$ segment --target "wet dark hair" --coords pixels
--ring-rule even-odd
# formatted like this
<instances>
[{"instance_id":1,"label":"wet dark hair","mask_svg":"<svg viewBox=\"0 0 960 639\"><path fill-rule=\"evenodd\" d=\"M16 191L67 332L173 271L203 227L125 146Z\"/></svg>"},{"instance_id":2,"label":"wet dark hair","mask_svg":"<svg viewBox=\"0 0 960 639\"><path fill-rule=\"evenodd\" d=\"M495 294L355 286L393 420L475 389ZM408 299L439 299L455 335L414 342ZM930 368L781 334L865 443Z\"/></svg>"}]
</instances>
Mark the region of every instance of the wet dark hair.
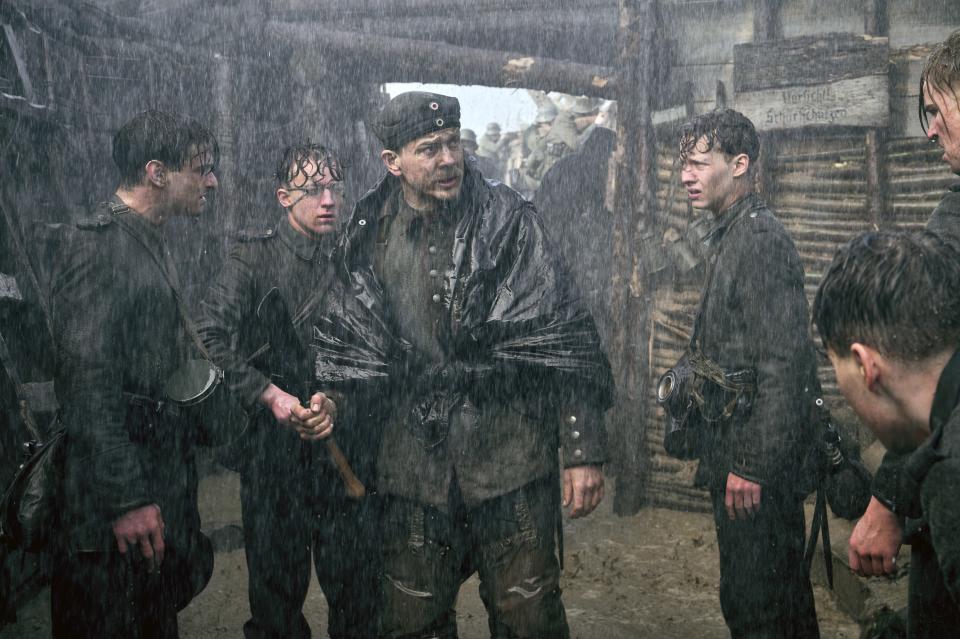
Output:
<instances>
[{"instance_id":1,"label":"wet dark hair","mask_svg":"<svg viewBox=\"0 0 960 639\"><path fill-rule=\"evenodd\" d=\"M820 284L813 304L812 319L825 346L843 357L854 342L866 344L883 354L903 360L922 360L960 342L960 250L939 236L929 232L915 233L869 232L861 234L839 249Z\"/></svg>"},{"instance_id":2,"label":"wet dark hair","mask_svg":"<svg viewBox=\"0 0 960 639\"><path fill-rule=\"evenodd\" d=\"M112 157L119 171L120 186L130 188L143 182L145 175L145 165L152 160L160 161L173 170L180 170L192 159L190 155L191 146L196 146L198 150L209 150L214 158L214 171L219 163L219 146L213 134L193 119L154 110L149 110L136 115L122 126L112 138Z\"/></svg>"},{"instance_id":3,"label":"wet dark hair","mask_svg":"<svg viewBox=\"0 0 960 639\"><path fill-rule=\"evenodd\" d=\"M318 172L322 174L324 167L329 168L330 174L334 181L340 181L344 180L343 165L335 152L323 145L314 143L308 139L285 147L281 153L274 175L278 185L280 186L290 183L298 176L302 174L309 178ZM316 165L313 172L308 174L311 161Z\"/></svg>"},{"instance_id":4,"label":"wet dark hair","mask_svg":"<svg viewBox=\"0 0 960 639\"><path fill-rule=\"evenodd\" d=\"M759 137L752 122L740 112L726 108L721 108L697 116L680 127L679 132L680 150L679 154L681 160L685 159L695 148L698 141L705 136L708 152L715 147L730 157L745 153L750 161L750 169L753 169L759 155L760 145Z\"/></svg>"},{"instance_id":5,"label":"wet dark hair","mask_svg":"<svg viewBox=\"0 0 960 639\"><path fill-rule=\"evenodd\" d=\"M924 91L925 84L944 93L948 92L952 93L959 108L960 102L956 90L956 86L960 81L960 30L953 32L945 41L937 45L928 57L922 69L919 84L919 103L918 112L921 126L926 133L928 122L928 115L925 110Z\"/></svg>"}]
</instances>

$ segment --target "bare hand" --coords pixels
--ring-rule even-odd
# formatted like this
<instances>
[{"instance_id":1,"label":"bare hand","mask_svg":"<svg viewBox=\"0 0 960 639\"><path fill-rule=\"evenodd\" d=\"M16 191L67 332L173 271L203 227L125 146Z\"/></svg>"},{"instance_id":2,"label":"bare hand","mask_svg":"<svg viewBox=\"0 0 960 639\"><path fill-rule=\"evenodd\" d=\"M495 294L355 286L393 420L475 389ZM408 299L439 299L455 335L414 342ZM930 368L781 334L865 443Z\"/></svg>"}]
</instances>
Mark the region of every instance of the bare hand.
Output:
<instances>
[{"instance_id":1,"label":"bare hand","mask_svg":"<svg viewBox=\"0 0 960 639\"><path fill-rule=\"evenodd\" d=\"M301 406L299 399L272 384L261 394L261 402L269 408L278 424L295 429L303 440L319 440L331 435L333 428L333 419L336 414L336 404L322 393L316 393L310 398L309 407Z\"/></svg>"},{"instance_id":2,"label":"bare hand","mask_svg":"<svg viewBox=\"0 0 960 639\"><path fill-rule=\"evenodd\" d=\"M604 476L600 465L585 465L566 468L563 473L563 507L570 507L569 513L571 518L586 516L596 508L602 500L604 495Z\"/></svg>"},{"instance_id":3,"label":"bare hand","mask_svg":"<svg viewBox=\"0 0 960 639\"><path fill-rule=\"evenodd\" d=\"M848 546L848 559L851 570L861 576L875 576L894 573L896 569L896 557L902 543L903 532L898 517L890 510L874 497L870 501L866 510L852 532Z\"/></svg>"},{"instance_id":4,"label":"bare hand","mask_svg":"<svg viewBox=\"0 0 960 639\"><path fill-rule=\"evenodd\" d=\"M126 554L128 549L139 545L143 558L148 562L150 571L158 570L163 560L165 547L163 538L164 524L159 507L155 504L151 504L126 513L113 522L112 529L118 544L120 554Z\"/></svg>"},{"instance_id":5,"label":"bare hand","mask_svg":"<svg viewBox=\"0 0 960 639\"><path fill-rule=\"evenodd\" d=\"M302 439L313 441L323 439L330 436L333 431L333 420L336 414L336 403L323 393L317 392L310 398L309 407L303 407L298 404L294 407L290 420Z\"/></svg>"},{"instance_id":6,"label":"bare hand","mask_svg":"<svg viewBox=\"0 0 960 639\"><path fill-rule=\"evenodd\" d=\"M743 478L731 472L727 478L725 497L725 504L729 520L743 519L749 519L759 512L761 499L761 485Z\"/></svg>"}]
</instances>

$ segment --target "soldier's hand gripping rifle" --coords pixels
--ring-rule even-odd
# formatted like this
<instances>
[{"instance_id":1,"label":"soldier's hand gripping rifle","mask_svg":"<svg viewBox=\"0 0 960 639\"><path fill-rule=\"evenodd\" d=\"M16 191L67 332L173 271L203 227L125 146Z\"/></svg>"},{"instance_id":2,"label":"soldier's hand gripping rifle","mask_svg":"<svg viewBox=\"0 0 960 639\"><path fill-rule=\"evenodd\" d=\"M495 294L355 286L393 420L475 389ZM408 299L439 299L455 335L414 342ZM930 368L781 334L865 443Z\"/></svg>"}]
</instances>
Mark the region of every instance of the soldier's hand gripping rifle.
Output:
<instances>
[{"instance_id":1,"label":"soldier's hand gripping rifle","mask_svg":"<svg viewBox=\"0 0 960 639\"><path fill-rule=\"evenodd\" d=\"M271 364L271 371L284 379L287 391L298 396L304 392L308 397L316 385L315 376L304 366L304 362L310 361L306 349L297 333L295 324L277 288L272 288L258 304L256 313L258 320L263 328L267 342L252 355L250 359L272 350L272 355L268 360ZM330 436L324 440L329 454L344 482L347 494L352 498L359 499L365 496L366 490L364 485L357 477L334 438Z\"/></svg>"}]
</instances>

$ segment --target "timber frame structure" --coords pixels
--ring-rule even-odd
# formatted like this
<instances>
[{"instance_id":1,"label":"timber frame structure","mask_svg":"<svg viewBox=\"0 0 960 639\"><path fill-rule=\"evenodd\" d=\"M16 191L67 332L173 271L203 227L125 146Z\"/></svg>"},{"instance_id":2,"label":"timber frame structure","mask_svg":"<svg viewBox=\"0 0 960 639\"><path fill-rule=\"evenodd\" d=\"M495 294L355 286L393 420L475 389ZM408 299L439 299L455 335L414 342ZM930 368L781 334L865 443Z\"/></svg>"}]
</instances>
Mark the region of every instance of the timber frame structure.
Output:
<instances>
[{"instance_id":1,"label":"timber frame structure","mask_svg":"<svg viewBox=\"0 0 960 639\"><path fill-rule=\"evenodd\" d=\"M674 155L673 125L694 113L747 99L768 100L771 77L749 78L749 46L804 48L803 37L831 50L882 51L864 81L858 61L847 80L885 88L866 124L822 124L765 131L761 189L793 235L804 260L811 294L835 247L863 228L920 227L953 178L923 140L915 116L918 70L928 46L960 26L960 5L932 0L575 0L215 0L103 0L95 4L50 0L0 0L0 332L9 346L0 378L0 478L4 486L15 468L24 434L20 401L27 397L41 418L57 406L45 388L50 361L35 356L34 336L44 331L42 309L43 255L26 241L37 220L65 222L107 194L115 179L107 159L110 136L130 114L148 107L185 112L212 126L222 146L221 188L214 214L196 224L175 224L177 260L188 265L187 293L194 301L221 260L230 231L268 224L272 210L271 151L292 138L311 137L339 148L348 167L348 197L355 198L379 176L378 149L364 124L386 98L379 88L385 82L421 82L527 88L615 99L619 104L618 145L608 176L609 223L614 226L612 326L606 343L617 372L619 402L609 415L618 514L632 514L645 504L704 510L707 495L690 487L692 465L667 458L661 447L662 417L653 399L654 382L684 349L703 273L699 242L706 221L693 215L682 194ZM3 557L3 575L26 579L25 556ZM818 117L822 107L812 103L778 118ZM801 89L792 100L814 102L829 93ZM837 399L835 384L827 367L820 369L828 394ZM842 414L854 433L856 420ZM17 368L18 384L5 366ZM17 603L7 597L8 614Z\"/></svg>"}]
</instances>

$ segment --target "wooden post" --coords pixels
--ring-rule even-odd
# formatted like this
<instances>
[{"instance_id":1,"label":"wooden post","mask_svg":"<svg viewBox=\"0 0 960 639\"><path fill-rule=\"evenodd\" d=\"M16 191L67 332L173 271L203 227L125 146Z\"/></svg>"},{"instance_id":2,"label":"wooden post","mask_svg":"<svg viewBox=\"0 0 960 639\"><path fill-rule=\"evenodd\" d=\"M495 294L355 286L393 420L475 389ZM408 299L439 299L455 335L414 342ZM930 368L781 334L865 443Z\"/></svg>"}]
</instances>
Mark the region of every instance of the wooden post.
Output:
<instances>
[{"instance_id":1,"label":"wooden post","mask_svg":"<svg viewBox=\"0 0 960 639\"><path fill-rule=\"evenodd\" d=\"M774 40L782 39L783 33L781 16L782 0L755 0L754 27L754 42L768 42ZM773 186L773 174L774 158L776 154L777 139L774 133L761 133L761 152L758 162L758 169L756 173L756 181L758 189L768 202L772 196Z\"/></svg>"},{"instance_id":2,"label":"wooden post","mask_svg":"<svg viewBox=\"0 0 960 639\"><path fill-rule=\"evenodd\" d=\"M888 218L885 169L886 165L885 155L886 135L883 129L875 128L867 131L865 135L865 160L867 211L875 228L880 229L884 228L891 222ZM889 27L888 22L887 0L868 0L865 18L865 33L874 36L887 36Z\"/></svg>"},{"instance_id":3,"label":"wooden post","mask_svg":"<svg viewBox=\"0 0 960 639\"><path fill-rule=\"evenodd\" d=\"M655 40L659 18L659 0L620 0L619 47L620 82L618 100L620 114L618 128L620 166L617 171L612 310L615 327L610 350L617 375L618 405L612 413L611 426L616 453L617 487L613 510L620 515L634 515L644 503L649 466L645 438L651 389L649 380L646 348L650 324L651 302L645 299L636 249L643 232L653 221L656 207L655 138L651 120L653 89L657 60Z\"/></svg>"}]
</instances>

